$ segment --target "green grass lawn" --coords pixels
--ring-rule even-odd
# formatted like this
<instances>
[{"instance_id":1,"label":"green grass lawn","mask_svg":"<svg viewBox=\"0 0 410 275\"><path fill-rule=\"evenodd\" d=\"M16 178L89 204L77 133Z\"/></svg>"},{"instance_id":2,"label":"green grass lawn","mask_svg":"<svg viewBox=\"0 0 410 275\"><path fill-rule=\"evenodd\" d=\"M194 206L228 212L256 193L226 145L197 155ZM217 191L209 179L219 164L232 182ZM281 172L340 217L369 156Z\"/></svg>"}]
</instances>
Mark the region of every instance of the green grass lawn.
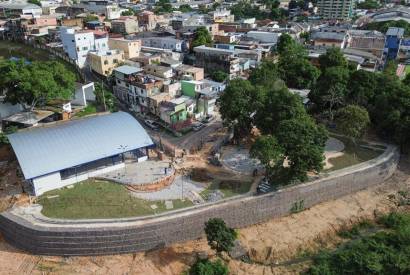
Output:
<instances>
[{"instance_id":1,"label":"green grass lawn","mask_svg":"<svg viewBox=\"0 0 410 275\"><path fill-rule=\"evenodd\" d=\"M38 203L43 205L42 214L48 217L54 218L73 219L113 218L120 218L156 214L170 210L165 209L165 203L161 201L147 201L133 197L127 189L122 185L104 181L99 181L89 180L87 181L75 184L72 188L64 188L47 192L38 198ZM179 200L173 200L174 209L192 206L192 202L188 200L183 201ZM150 206L155 204L158 208L154 210Z\"/></svg>"},{"instance_id":2,"label":"green grass lawn","mask_svg":"<svg viewBox=\"0 0 410 275\"><path fill-rule=\"evenodd\" d=\"M405 71L406 75L410 73L410 65L406 65L405 67Z\"/></svg>"},{"instance_id":3,"label":"green grass lawn","mask_svg":"<svg viewBox=\"0 0 410 275\"><path fill-rule=\"evenodd\" d=\"M77 117L83 117L88 115L97 113L97 107L94 105L96 104L88 103L88 105L83 109L79 112L74 115Z\"/></svg>"},{"instance_id":4,"label":"green grass lawn","mask_svg":"<svg viewBox=\"0 0 410 275\"><path fill-rule=\"evenodd\" d=\"M217 179L213 180L209 187L200 193L201 196L205 199L207 199L208 195L214 191L219 190L224 194L224 198L231 197L237 195L243 194L249 191L252 184L252 181L246 181L224 180L215 180Z\"/></svg>"},{"instance_id":5,"label":"green grass lawn","mask_svg":"<svg viewBox=\"0 0 410 275\"><path fill-rule=\"evenodd\" d=\"M380 146L371 146L375 149L366 148L362 146L369 146L369 144L363 141L359 141L354 144L348 139L344 137L336 136L332 136L335 138L340 140L344 143L345 147L344 151L344 155L334 158L329 159L329 162L334 166L329 169L325 171L332 171L344 168L364 162L375 158L381 154L385 150Z\"/></svg>"}]
</instances>

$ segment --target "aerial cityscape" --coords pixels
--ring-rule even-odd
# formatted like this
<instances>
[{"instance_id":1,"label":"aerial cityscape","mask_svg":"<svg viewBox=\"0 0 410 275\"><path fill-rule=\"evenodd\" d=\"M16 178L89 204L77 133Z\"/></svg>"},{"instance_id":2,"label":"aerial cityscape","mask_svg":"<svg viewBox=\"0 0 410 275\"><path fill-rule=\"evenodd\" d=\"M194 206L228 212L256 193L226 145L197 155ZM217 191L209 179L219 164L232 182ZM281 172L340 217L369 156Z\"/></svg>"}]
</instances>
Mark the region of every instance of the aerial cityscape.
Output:
<instances>
[{"instance_id":1,"label":"aerial cityscape","mask_svg":"<svg viewBox=\"0 0 410 275\"><path fill-rule=\"evenodd\" d=\"M321 275L346 274L410 274L410 1L342 0L0 0L0 274L141 274L238 275L298 274Z\"/></svg>"}]
</instances>

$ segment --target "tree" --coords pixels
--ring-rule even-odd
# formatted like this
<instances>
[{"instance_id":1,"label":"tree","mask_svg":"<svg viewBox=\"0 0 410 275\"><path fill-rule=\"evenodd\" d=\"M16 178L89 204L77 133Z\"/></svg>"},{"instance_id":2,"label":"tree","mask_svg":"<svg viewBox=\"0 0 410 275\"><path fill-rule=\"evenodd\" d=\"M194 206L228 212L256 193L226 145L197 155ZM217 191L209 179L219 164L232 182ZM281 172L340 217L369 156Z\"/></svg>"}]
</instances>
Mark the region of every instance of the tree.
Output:
<instances>
[{"instance_id":1,"label":"tree","mask_svg":"<svg viewBox=\"0 0 410 275\"><path fill-rule=\"evenodd\" d=\"M357 70L351 74L347 91L347 101L353 104L360 105L365 107L372 103L374 96L374 88L377 83L377 74L363 70Z\"/></svg>"},{"instance_id":2,"label":"tree","mask_svg":"<svg viewBox=\"0 0 410 275\"><path fill-rule=\"evenodd\" d=\"M323 72L324 71L328 68L333 67L343 67L341 68L347 67L348 64L347 61L343 55L343 54L339 48L332 47L327 50L325 54L319 56L319 60L320 68Z\"/></svg>"},{"instance_id":3,"label":"tree","mask_svg":"<svg viewBox=\"0 0 410 275\"><path fill-rule=\"evenodd\" d=\"M283 166L284 154L284 150L275 137L270 135L263 135L258 137L252 146L250 152L250 156L253 158L259 159L262 164L266 170L266 175L270 178L273 176L275 168Z\"/></svg>"},{"instance_id":4,"label":"tree","mask_svg":"<svg viewBox=\"0 0 410 275\"><path fill-rule=\"evenodd\" d=\"M307 172L320 172L323 167L324 153L324 149L328 136L326 129L322 125L318 125L309 117L307 116L303 119L293 119L281 121L278 127L276 135L279 144L283 147L287 162L287 166L284 169L282 179L286 184L295 180L303 181L307 180Z\"/></svg>"},{"instance_id":5,"label":"tree","mask_svg":"<svg viewBox=\"0 0 410 275\"><path fill-rule=\"evenodd\" d=\"M252 70L249 77L249 81L254 85L258 85L265 86L269 87L270 86L279 79L279 74L278 70L277 65L271 61L265 60L263 60L261 64L256 68Z\"/></svg>"},{"instance_id":6,"label":"tree","mask_svg":"<svg viewBox=\"0 0 410 275\"><path fill-rule=\"evenodd\" d=\"M355 105L349 105L338 110L336 118L336 123L337 127L341 133L351 138L355 143L355 139L361 138L364 134L366 130L370 123L369 115L366 109L362 107Z\"/></svg>"},{"instance_id":7,"label":"tree","mask_svg":"<svg viewBox=\"0 0 410 275\"><path fill-rule=\"evenodd\" d=\"M179 10L183 13L191 12L193 10L191 6L187 4L182 4L184 5L180 5Z\"/></svg>"},{"instance_id":8,"label":"tree","mask_svg":"<svg viewBox=\"0 0 410 275\"><path fill-rule=\"evenodd\" d=\"M7 61L0 64L0 73L2 77L0 81L0 90L6 90L6 94L5 101L14 104L21 104L27 110L32 110L37 106L42 106L46 105L48 101L55 99L71 99L74 93L75 83L76 78L75 74L65 68L61 63L53 61L51 62L37 62L27 63L22 60L18 62Z\"/></svg>"},{"instance_id":9,"label":"tree","mask_svg":"<svg viewBox=\"0 0 410 275\"><path fill-rule=\"evenodd\" d=\"M100 84L96 82L95 87L95 91L94 91L96 98L96 102L101 106L103 106L104 110L104 111L108 111L113 112L117 111L116 100L116 99L112 92L108 90Z\"/></svg>"},{"instance_id":10,"label":"tree","mask_svg":"<svg viewBox=\"0 0 410 275\"><path fill-rule=\"evenodd\" d=\"M205 224L205 231L207 239L209 246L213 249L218 253L223 252L229 252L234 246L234 242L237 238L237 233L234 229L227 227L225 223L222 219L218 218L210 218Z\"/></svg>"},{"instance_id":11,"label":"tree","mask_svg":"<svg viewBox=\"0 0 410 275\"><path fill-rule=\"evenodd\" d=\"M194 34L194 38L192 42L192 47L200 46L202 45L211 46L212 44L212 37L207 28L202 26L198 28L197 28Z\"/></svg>"},{"instance_id":12,"label":"tree","mask_svg":"<svg viewBox=\"0 0 410 275\"><path fill-rule=\"evenodd\" d=\"M189 275L227 275L229 274L229 270L227 266L219 259L213 262L209 261L211 260L205 259L207 260L199 260L191 267L189 271Z\"/></svg>"},{"instance_id":13,"label":"tree","mask_svg":"<svg viewBox=\"0 0 410 275\"><path fill-rule=\"evenodd\" d=\"M289 34L285 33L279 37L279 40L276 47L277 47L277 52L280 54L282 54L285 50L290 48L291 47L292 47L295 42Z\"/></svg>"},{"instance_id":14,"label":"tree","mask_svg":"<svg viewBox=\"0 0 410 275\"><path fill-rule=\"evenodd\" d=\"M132 9L128 9L128 10L122 12L121 15L122 16L133 16L134 15L134 11Z\"/></svg>"},{"instance_id":15,"label":"tree","mask_svg":"<svg viewBox=\"0 0 410 275\"><path fill-rule=\"evenodd\" d=\"M41 7L41 2L38 0L28 0L27 2Z\"/></svg>"},{"instance_id":16,"label":"tree","mask_svg":"<svg viewBox=\"0 0 410 275\"><path fill-rule=\"evenodd\" d=\"M260 95L257 90L253 87L249 81L240 79L234 79L229 82L219 100L220 104L220 111L223 121L226 126L233 127L234 131L234 138L238 140L239 139L250 134L253 123L253 115L261 102Z\"/></svg>"},{"instance_id":17,"label":"tree","mask_svg":"<svg viewBox=\"0 0 410 275\"><path fill-rule=\"evenodd\" d=\"M261 103L257 109L255 116L255 124L258 128L263 134L267 134L276 135L278 126L281 121L291 119L299 119L307 115L301 100L299 96L296 95L289 92L285 85L281 87L276 89L273 87L264 92Z\"/></svg>"},{"instance_id":18,"label":"tree","mask_svg":"<svg viewBox=\"0 0 410 275\"><path fill-rule=\"evenodd\" d=\"M343 106L346 98L347 90L347 84L349 80L349 70L345 67L328 67L320 76L317 82L309 94L309 99L314 103L317 110L328 117L332 122L334 118L334 113L339 107Z\"/></svg>"},{"instance_id":19,"label":"tree","mask_svg":"<svg viewBox=\"0 0 410 275\"><path fill-rule=\"evenodd\" d=\"M228 78L228 74L227 73L220 70L217 70L211 73L211 77L214 81L218 82L222 82L226 80Z\"/></svg>"},{"instance_id":20,"label":"tree","mask_svg":"<svg viewBox=\"0 0 410 275\"><path fill-rule=\"evenodd\" d=\"M169 0L159 0L156 4L154 11L156 14L163 13L171 13L173 10L173 8Z\"/></svg>"}]
</instances>

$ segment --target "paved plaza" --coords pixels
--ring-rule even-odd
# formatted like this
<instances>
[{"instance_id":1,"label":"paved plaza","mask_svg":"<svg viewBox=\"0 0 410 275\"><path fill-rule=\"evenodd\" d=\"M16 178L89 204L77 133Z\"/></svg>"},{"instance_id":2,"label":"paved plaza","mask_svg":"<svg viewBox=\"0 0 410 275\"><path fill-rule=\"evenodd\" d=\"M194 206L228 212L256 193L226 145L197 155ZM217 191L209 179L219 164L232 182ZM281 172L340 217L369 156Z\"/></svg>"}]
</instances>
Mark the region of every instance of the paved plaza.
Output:
<instances>
[{"instance_id":1,"label":"paved plaza","mask_svg":"<svg viewBox=\"0 0 410 275\"><path fill-rule=\"evenodd\" d=\"M166 161L161 161L149 160L149 161L129 163L126 163L126 167L121 169L116 170L99 176L101 178L125 184L129 184L138 185L150 183L158 180L166 176L170 175L174 173L174 168L170 167L170 162Z\"/></svg>"},{"instance_id":2,"label":"paved plaza","mask_svg":"<svg viewBox=\"0 0 410 275\"><path fill-rule=\"evenodd\" d=\"M190 180L189 177L183 176L177 176L172 184L158 191L150 192L132 192L133 196L146 200L154 201L163 200L172 200L184 198L184 199L188 199L192 201L200 198L198 197L200 192L202 192L206 187L204 184Z\"/></svg>"},{"instance_id":3,"label":"paved plaza","mask_svg":"<svg viewBox=\"0 0 410 275\"><path fill-rule=\"evenodd\" d=\"M251 158L249 154L249 149L241 147L235 146L228 146L223 148L222 153L222 157L221 161L224 166L230 169L240 173L248 174L252 174L255 169L261 170L264 167L261 165L259 160Z\"/></svg>"}]
</instances>

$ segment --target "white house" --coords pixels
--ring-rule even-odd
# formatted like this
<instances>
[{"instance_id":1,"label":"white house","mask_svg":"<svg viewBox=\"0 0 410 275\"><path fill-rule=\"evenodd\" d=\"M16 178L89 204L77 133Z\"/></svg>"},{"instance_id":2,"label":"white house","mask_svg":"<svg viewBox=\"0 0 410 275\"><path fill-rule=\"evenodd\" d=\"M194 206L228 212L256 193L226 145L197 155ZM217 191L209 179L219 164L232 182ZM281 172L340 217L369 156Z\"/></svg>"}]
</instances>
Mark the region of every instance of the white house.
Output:
<instances>
[{"instance_id":1,"label":"white house","mask_svg":"<svg viewBox=\"0 0 410 275\"><path fill-rule=\"evenodd\" d=\"M81 68L86 64L88 52L91 51L106 51L109 49L108 44L108 37L107 33L101 31L89 30L81 30L73 28L62 27L60 32L60 36L62 41L64 51L67 53L70 58L76 61L77 65Z\"/></svg>"}]
</instances>

